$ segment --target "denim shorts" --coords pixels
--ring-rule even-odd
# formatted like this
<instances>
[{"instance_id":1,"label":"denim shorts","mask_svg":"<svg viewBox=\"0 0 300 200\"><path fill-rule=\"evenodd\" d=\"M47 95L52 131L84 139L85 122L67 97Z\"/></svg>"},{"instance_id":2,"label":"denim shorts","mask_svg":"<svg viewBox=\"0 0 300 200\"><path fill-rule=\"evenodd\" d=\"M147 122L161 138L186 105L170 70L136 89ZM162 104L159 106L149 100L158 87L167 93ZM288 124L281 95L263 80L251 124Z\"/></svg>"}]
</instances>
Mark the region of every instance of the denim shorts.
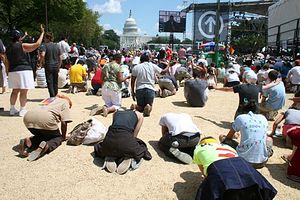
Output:
<instances>
[{"instance_id":1,"label":"denim shorts","mask_svg":"<svg viewBox=\"0 0 300 200\"><path fill-rule=\"evenodd\" d=\"M136 95L137 105L141 107L143 110L144 108L148 103L151 107L152 106L154 99L155 95L155 91L147 88L142 88L144 89L140 89L136 90Z\"/></svg>"}]
</instances>

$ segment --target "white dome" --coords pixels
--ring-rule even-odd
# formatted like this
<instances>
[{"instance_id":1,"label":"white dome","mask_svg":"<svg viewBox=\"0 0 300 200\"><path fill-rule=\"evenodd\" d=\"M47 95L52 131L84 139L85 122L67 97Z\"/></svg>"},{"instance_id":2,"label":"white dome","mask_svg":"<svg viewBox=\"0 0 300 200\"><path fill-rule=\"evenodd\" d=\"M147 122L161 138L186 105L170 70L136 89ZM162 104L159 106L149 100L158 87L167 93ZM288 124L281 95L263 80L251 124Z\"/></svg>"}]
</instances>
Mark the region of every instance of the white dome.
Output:
<instances>
[{"instance_id":1,"label":"white dome","mask_svg":"<svg viewBox=\"0 0 300 200\"><path fill-rule=\"evenodd\" d=\"M131 17L131 12L129 18L126 19L123 30L123 34L136 34L138 33L138 29L135 19Z\"/></svg>"}]
</instances>

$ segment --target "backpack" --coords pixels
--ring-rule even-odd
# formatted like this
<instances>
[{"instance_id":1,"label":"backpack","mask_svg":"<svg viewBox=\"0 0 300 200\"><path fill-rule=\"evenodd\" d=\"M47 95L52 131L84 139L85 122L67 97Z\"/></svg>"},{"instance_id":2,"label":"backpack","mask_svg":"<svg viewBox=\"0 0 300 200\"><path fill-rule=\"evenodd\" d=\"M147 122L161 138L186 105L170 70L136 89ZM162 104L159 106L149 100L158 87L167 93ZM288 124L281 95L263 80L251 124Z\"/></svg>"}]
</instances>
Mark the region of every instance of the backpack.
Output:
<instances>
[{"instance_id":1,"label":"backpack","mask_svg":"<svg viewBox=\"0 0 300 200\"><path fill-rule=\"evenodd\" d=\"M79 124L73 128L73 130L69 133L70 137L67 142L67 145L72 145L76 146L81 145L88 132L92 126L92 119L90 119L84 122Z\"/></svg>"}]
</instances>

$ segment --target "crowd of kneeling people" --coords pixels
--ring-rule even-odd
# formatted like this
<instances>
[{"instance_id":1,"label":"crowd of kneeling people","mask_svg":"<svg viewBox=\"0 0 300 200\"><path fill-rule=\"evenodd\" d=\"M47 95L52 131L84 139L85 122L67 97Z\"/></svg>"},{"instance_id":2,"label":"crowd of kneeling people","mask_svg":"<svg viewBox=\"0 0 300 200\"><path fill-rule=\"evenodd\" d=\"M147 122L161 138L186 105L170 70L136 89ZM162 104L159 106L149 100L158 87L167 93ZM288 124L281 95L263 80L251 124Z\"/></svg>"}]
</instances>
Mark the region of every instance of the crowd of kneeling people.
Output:
<instances>
[{"instance_id":1,"label":"crowd of kneeling people","mask_svg":"<svg viewBox=\"0 0 300 200\"><path fill-rule=\"evenodd\" d=\"M180 56L175 55L171 60L165 59L157 60L151 51L145 50L135 54L140 59L138 63L126 68L131 72L124 75L124 68L120 67L124 60L124 55L117 53L113 54L110 59L102 63L94 72L101 84L95 85L91 89L87 89L85 84L71 83L69 92L76 93L78 88L82 88L88 95L96 94L100 88L104 106L98 106L91 110L90 116L102 114L106 118L109 113L113 113L113 120L107 131L105 138L100 142L94 145L95 156L102 158L104 162L103 167L112 173L125 174L129 169L133 170L138 168L144 160L153 159L145 142L137 138L145 117L149 117L153 109L154 97L164 97L175 95L180 86L184 86L184 96L189 106L196 107L204 107L207 101L209 89L239 93L239 102L233 122L227 135L220 135L219 139L208 136L201 132L188 114L167 112L160 117L161 135L158 144L159 149L167 156L186 164L196 163L205 178L197 191L196 199L273 199L278 191L256 170L265 166L268 160L273 154L273 136L278 136L277 130L281 121L285 120L283 128L283 137L292 142L293 149L291 154L281 156L288 163L287 178L300 182L300 110L300 91L295 92L294 97L290 99L293 103L286 112L277 113L285 104L285 83L281 72L271 65L265 66L259 70L255 70L249 66L242 67L233 61L226 66L222 63L218 69L213 63L208 66L203 57L198 58L192 55ZM68 139L67 126L72 120L70 113L72 102L69 96L58 94L45 100L37 107L26 112L23 119L26 128L34 135L20 140L19 153L31 162L54 150ZM87 75L83 69L84 61L78 60L74 71L70 70L70 77L74 73L80 72L76 77L80 76L81 82ZM134 102L130 108L124 110L121 106L124 86L127 91L127 97L131 96ZM268 120L275 120L270 134L268 135ZM287 76L296 79L300 74L295 73ZM300 61L296 60L294 68L299 68ZM219 82L224 83L224 87L216 87ZM159 89L154 88L157 82ZM57 123L61 123L60 130Z\"/></svg>"}]
</instances>

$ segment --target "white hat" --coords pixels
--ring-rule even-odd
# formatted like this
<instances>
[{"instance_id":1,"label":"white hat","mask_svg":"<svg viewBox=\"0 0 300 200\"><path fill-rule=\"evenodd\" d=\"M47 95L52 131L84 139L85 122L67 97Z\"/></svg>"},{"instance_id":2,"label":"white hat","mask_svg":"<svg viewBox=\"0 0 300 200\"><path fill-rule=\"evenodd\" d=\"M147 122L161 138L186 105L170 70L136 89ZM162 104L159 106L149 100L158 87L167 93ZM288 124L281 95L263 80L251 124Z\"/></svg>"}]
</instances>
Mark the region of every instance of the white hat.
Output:
<instances>
[{"instance_id":1,"label":"white hat","mask_svg":"<svg viewBox=\"0 0 300 200\"><path fill-rule=\"evenodd\" d=\"M243 73L245 73L245 79L247 83L250 83L255 84L257 81L257 75L256 74L253 70L249 70Z\"/></svg>"}]
</instances>

